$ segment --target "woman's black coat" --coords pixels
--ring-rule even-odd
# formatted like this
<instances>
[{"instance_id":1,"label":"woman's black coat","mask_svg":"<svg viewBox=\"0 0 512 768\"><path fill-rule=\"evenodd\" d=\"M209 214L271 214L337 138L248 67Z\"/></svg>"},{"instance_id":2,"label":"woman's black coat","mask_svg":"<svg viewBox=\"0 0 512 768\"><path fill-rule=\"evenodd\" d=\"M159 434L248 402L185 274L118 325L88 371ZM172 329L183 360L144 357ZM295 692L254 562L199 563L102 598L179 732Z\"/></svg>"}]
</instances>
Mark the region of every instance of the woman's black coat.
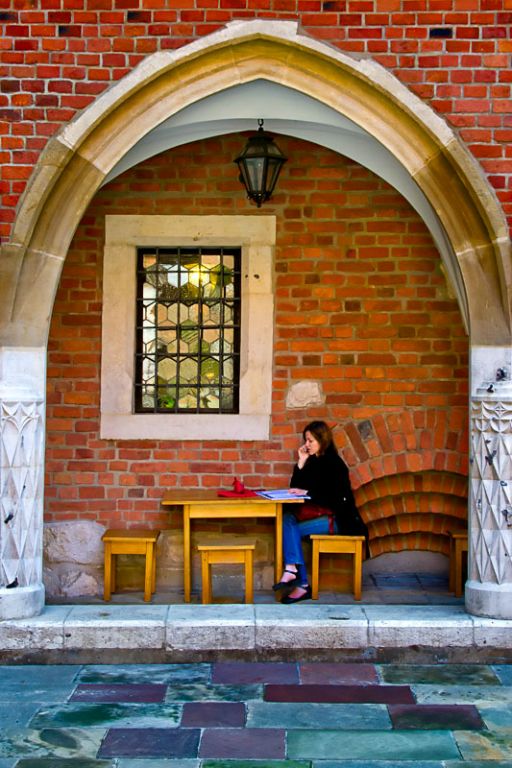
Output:
<instances>
[{"instance_id":1,"label":"woman's black coat","mask_svg":"<svg viewBox=\"0 0 512 768\"><path fill-rule=\"evenodd\" d=\"M358 512L350 482L348 468L335 449L331 449L320 455L310 455L301 470L296 464L290 481L290 487L299 488L307 490L312 502L331 509L334 513L339 535L363 535L368 539L368 530Z\"/></svg>"}]
</instances>

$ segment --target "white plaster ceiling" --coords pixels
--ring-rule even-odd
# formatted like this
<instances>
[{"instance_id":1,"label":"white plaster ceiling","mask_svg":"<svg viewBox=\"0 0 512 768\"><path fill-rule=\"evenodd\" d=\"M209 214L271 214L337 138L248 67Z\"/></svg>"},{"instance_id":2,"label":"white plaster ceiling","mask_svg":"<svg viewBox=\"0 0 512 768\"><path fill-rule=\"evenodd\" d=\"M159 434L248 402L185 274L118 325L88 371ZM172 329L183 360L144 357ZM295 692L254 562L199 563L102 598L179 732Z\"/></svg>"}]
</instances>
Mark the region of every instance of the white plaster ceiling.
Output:
<instances>
[{"instance_id":1,"label":"white plaster ceiling","mask_svg":"<svg viewBox=\"0 0 512 768\"><path fill-rule=\"evenodd\" d=\"M225 134L256 130L260 119L264 119L264 129L278 138L279 134L300 138L333 150L357 162L385 180L402 194L425 222L439 251L467 327L467 305L463 286L453 253L437 216L427 199L410 175L388 150L361 127L324 104L291 88L265 80L261 79L232 87L201 100L183 109L151 130L127 152L105 179L105 184L123 172L152 156L171 148L202 139Z\"/></svg>"}]
</instances>

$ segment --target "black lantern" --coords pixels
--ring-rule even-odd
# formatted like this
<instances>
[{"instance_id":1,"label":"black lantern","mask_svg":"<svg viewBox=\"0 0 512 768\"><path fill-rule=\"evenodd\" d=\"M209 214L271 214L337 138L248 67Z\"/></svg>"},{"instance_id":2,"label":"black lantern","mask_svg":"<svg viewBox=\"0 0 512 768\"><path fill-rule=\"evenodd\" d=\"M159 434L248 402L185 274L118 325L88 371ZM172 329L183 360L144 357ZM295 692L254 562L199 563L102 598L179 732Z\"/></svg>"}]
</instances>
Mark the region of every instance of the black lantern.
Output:
<instances>
[{"instance_id":1,"label":"black lantern","mask_svg":"<svg viewBox=\"0 0 512 768\"><path fill-rule=\"evenodd\" d=\"M240 173L240 180L245 186L248 198L254 200L258 207L271 197L282 167L287 160L275 143L272 137L263 130L263 119L258 120L259 130L248 141L242 152L235 160L238 165Z\"/></svg>"}]
</instances>

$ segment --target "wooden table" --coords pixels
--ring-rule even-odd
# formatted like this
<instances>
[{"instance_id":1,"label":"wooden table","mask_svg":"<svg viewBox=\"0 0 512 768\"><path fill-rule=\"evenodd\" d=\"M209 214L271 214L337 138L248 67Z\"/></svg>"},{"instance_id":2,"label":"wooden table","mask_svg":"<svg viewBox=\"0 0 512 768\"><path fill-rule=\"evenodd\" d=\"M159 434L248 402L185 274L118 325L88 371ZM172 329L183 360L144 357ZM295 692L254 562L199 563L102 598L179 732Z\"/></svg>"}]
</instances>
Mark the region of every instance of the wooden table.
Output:
<instances>
[{"instance_id":1,"label":"wooden table","mask_svg":"<svg viewBox=\"0 0 512 768\"><path fill-rule=\"evenodd\" d=\"M282 571L282 503L302 502L300 498L283 501L270 500L259 497L241 498L219 497L216 490L178 490L174 489L165 492L161 503L165 506L177 505L183 507L183 539L184 583L184 602L190 602L191 596L191 520L198 519L216 520L224 518L237 519L245 519L257 517L275 518L275 582L279 581Z\"/></svg>"}]
</instances>

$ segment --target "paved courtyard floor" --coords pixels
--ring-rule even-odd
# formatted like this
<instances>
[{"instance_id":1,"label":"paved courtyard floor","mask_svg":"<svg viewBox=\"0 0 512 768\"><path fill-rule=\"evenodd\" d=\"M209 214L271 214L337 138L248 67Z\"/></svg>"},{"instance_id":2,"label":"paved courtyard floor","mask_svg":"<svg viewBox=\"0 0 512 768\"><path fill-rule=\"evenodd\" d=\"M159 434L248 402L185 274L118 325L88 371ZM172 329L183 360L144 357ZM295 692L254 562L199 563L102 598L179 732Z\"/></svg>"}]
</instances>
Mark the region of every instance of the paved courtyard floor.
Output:
<instances>
[{"instance_id":1,"label":"paved courtyard floor","mask_svg":"<svg viewBox=\"0 0 512 768\"><path fill-rule=\"evenodd\" d=\"M413 665L315 662L265 662L221 661L209 663L92 665L17 665L0 667L0 768L394 768L512 768L512 664L441 664Z\"/></svg>"}]
</instances>

